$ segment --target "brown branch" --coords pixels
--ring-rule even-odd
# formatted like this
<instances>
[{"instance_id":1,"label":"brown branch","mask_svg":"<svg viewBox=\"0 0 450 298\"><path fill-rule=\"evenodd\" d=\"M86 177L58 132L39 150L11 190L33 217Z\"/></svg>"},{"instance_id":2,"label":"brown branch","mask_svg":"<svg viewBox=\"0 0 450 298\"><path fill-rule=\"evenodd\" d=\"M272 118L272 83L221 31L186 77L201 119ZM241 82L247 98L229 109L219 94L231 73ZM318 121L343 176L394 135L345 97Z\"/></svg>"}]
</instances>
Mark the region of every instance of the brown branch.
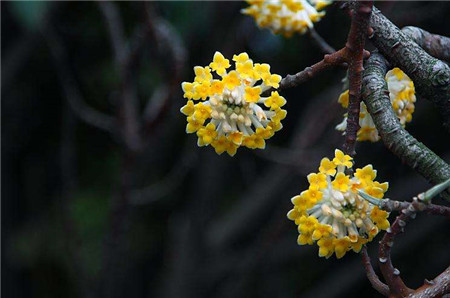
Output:
<instances>
[{"instance_id":1,"label":"brown branch","mask_svg":"<svg viewBox=\"0 0 450 298\"><path fill-rule=\"evenodd\" d=\"M347 58L347 50L348 49L344 48L331 54L324 55L324 59L311 66L307 67L303 70L293 75L288 75L281 80L278 90L290 88L295 87L309 80L314 77L318 74L332 67L339 66L346 62ZM262 96L269 95L271 91L276 89L272 88L263 93Z\"/></svg>"},{"instance_id":2,"label":"brown branch","mask_svg":"<svg viewBox=\"0 0 450 298\"><path fill-rule=\"evenodd\" d=\"M379 200L368 195L361 191L360 194L363 198L385 210L389 211L396 210L402 211L396 218L393 224L388 229L380 242L379 251L379 260L380 268L384 278L388 284L390 297L405 297L413 293L422 292L427 296L421 294L417 297L440 297L444 292L449 290L450 284L450 276L447 271L437 278L440 284L434 290L426 289L431 285L427 283L416 291L408 288L401 279L399 270L394 268L391 260L390 251L396 235L403 232L408 220L416 218L416 212L424 211L434 215L439 215L450 216L450 208L443 206L439 206L426 203L426 204L419 202L419 199L426 201L427 196L433 196L442 191L448 185L444 182L442 185L432 188L426 192L414 197L412 203L393 201L386 199ZM369 276L371 267L368 272L369 281L373 276Z\"/></svg>"},{"instance_id":3,"label":"brown branch","mask_svg":"<svg viewBox=\"0 0 450 298\"><path fill-rule=\"evenodd\" d=\"M450 266L432 281L425 281L424 285L419 288L411 295L408 297L415 298L424 298L441 297L446 294L450 294Z\"/></svg>"},{"instance_id":4,"label":"brown branch","mask_svg":"<svg viewBox=\"0 0 450 298\"><path fill-rule=\"evenodd\" d=\"M378 276L375 272L372 266L369 255L368 256L367 248L365 245L362 249L361 257L362 256L363 265L365 269L367 277L373 288L378 291L381 295L388 296L389 294L389 290L388 286L381 281Z\"/></svg>"},{"instance_id":5,"label":"brown branch","mask_svg":"<svg viewBox=\"0 0 450 298\"><path fill-rule=\"evenodd\" d=\"M363 59L365 40L368 33L368 27L372 9L373 1L358 1L352 15L352 21L346 45L349 57L348 61L349 95L349 99L347 125L345 133L345 142L343 146L343 151L347 154L353 157L356 154L355 147L357 136L357 132L360 128L359 124L359 120L361 96L362 75L364 70L363 65Z\"/></svg>"},{"instance_id":6,"label":"brown branch","mask_svg":"<svg viewBox=\"0 0 450 298\"><path fill-rule=\"evenodd\" d=\"M413 40L417 44L428 53L432 56L441 60L445 61L450 62L450 38L436 34L430 33L420 28L412 26L408 26L401 29L401 31Z\"/></svg>"},{"instance_id":7,"label":"brown branch","mask_svg":"<svg viewBox=\"0 0 450 298\"><path fill-rule=\"evenodd\" d=\"M397 201L388 199L379 200L379 208L389 212L393 211L397 211L408 210L414 212L424 212L431 215L434 215L450 217L450 207L439 205L431 204L427 204L419 202L418 197L414 197L412 202L401 201Z\"/></svg>"},{"instance_id":8,"label":"brown branch","mask_svg":"<svg viewBox=\"0 0 450 298\"><path fill-rule=\"evenodd\" d=\"M337 51L327 43L317 32L312 26L308 31L309 36L315 45L325 54L331 54Z\"/></svg>"},{"instance_id":9,"label":"brown branch","mask_svg":"<svg viewBox=\"0 0 450 298\"><path fill-rule=\"evenodd\" d=\"M400 276L400 273L398 269L394 268L391 258L391 248L394 242L395 236L404 231L404 227L406 223L411 217L409 215L411 214L401 213L396 219L392 225L388 229L380 242L379 249L379 266L383 276L389 288L390 293L390 297L406 297L410 292L411 294L413 290L407 287Z\"/></svg>"}]
</instances>

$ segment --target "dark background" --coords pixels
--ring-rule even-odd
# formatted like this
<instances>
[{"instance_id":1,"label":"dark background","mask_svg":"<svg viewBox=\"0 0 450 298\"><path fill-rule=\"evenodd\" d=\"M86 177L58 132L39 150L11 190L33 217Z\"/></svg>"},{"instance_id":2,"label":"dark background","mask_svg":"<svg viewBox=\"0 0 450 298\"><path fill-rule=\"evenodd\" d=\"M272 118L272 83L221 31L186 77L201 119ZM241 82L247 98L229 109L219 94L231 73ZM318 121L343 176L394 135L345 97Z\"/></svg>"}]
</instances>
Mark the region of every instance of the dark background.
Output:
<instances>
[{"instance_id":1,"label":"dark background","mask_svg":"<svg viewBox=\"0 0 450 298\"><path fill-rule=\"evenodd\" d=\"M67 56L66 70L73 75L85 101L97 110L114 115L120 83L103 17L96 2L5 2L1 1L2 197L2 297L97 297L106 291L101 281L107 274L116 275L111 296L130 297L379 297L366 279L359 255L350 252L341 260L318 258L318 246L298 246L296 226L285 217L291 207L290 198L306 188L305 174L316 171L322 156L332 157L334 149L342 146L343 138L333 127L340 122L345 111L337 103L345 70L334 69L296 88L281 92L287 100L288 117L283 122L284 128L269 140L265 151L240 149L235 157L216 155L211 147L197 148L195 135L185 135L185 117L178 112L185 102L179 87L170 98L169 107L147 140L149 144L133 169L133 195L126 222L126 231L115 270L102 272L106 236L111 216L111 202L118 190L122 148L110 135L79 120L69 107L49 45L49 27L59 36ZM219 49L228 59L245 50L255 62L269 63L273 73L284 75L297 72L321 59L322 55L307 36L295 36L289 39L258 29L252 19L238 12L247 5L242 2L158 2L151 5L157 15L168 21L181 38L186 52L185 65L180 65L183 81L193 81L193 66L209 64L215 51ZM448 220L419 214L393 246L393 260L408 286L415 288L443 271L450 264ZM386 197L405 201L431 186L424 179L406 166L381 144L364 142L357 145L356 165L360 167L371 162L378 171L378 180L391 183ZM398 26L414 25L434 33L450 36L450 2L376 2L377 6ZM145 46L136 73L136 89L142 110L155 90L172 78L164 50L157 50L157 41L150 37ZM447 161L450 161L449 137L442 128L438 114L431 104L419 96L412 122L406 126L408 131ZM337 5L327 8L327 16L314 27L335 49L344 46L350 19ZM136 28L144 24L143 3L116 3L123 21L125 34L131 39ZM375 262L378 236L368 247Z\"/></svg>"}]
</instances>

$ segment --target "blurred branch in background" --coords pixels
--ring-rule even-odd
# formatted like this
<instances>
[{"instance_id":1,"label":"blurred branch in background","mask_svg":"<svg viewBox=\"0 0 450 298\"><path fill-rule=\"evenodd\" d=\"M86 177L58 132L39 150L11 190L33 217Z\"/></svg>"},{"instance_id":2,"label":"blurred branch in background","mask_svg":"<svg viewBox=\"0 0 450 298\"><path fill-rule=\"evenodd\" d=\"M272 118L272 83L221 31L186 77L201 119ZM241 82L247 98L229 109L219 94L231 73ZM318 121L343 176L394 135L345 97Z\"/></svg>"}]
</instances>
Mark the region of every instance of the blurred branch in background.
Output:
<instances>
[{"instance_id":1,"label":"blurred branch in background","mask_svg":"<svg viewBox=\"0 0 450 298\"><path fill-rule=\"evenodd\" d=\"M70 106L76 115L83 121L92 126L110 133L114 136L116 127L116 122L113 117L102 113L96 110L85 103L77 82L72 72L68 57L63 45L63 42L54 29L50 24L48 24L43 26L42 33L48 44L54 61L54 66L56 70L66 98Z\"/></svg>"}]
</instances>

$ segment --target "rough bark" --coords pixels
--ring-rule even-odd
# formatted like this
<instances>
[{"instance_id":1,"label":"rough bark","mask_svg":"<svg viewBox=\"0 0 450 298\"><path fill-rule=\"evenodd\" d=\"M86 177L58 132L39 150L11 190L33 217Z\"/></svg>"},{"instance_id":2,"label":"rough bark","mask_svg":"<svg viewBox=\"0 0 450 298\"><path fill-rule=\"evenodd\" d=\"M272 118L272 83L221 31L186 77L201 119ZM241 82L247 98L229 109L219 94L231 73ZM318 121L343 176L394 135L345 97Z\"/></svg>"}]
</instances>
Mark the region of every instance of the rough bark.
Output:
<instances>
[{"instance_id":1,"label":"rough bark","mask_svg":"<svg viewBox=\"0 0 450 298\"><path fill-rule=\"evenodd\" d=\"M450 176L450 166L422 143L409 134L401 125L392 108L387 88L387 84L384 78L387 71L387 66L386 61L383 56L378 53L373 53L366 63L363 81L363 99L367 106L368 110L372 117L380 135L385 145L404 162L424 177L431 183L436 184L447 180ZM449 197L448 193L443 194L445 197Z\"/></svg>"},{"instance_id":2,"label":"rough bark","mask_svg":"<svg viewBox=\"0 0 450 298\"><path fill-rule=\"evenodd\" d=\"M410 38L423 49L432 56L441 60L445 61L450 62L450 38L448 37L430 33L420 28L411 26L408 26L401 29L403 30L400 30Z\"/></svg>"},{"instance_id":3,"label":"rough bark","mask_svg":"<svg viewBox=\"0 0 450 298\"><path fill-rule=\"evenodd\" d=\"M445 63L431 56L405 34L382 14L378 9L374 8L371 17L370 25L373 29L373 34L370 38L374 44L393 66L401 68L414 82L417 92L433 102L441 114L444 126L450 133L450 67Z\"/></svg>"}]
</instances>

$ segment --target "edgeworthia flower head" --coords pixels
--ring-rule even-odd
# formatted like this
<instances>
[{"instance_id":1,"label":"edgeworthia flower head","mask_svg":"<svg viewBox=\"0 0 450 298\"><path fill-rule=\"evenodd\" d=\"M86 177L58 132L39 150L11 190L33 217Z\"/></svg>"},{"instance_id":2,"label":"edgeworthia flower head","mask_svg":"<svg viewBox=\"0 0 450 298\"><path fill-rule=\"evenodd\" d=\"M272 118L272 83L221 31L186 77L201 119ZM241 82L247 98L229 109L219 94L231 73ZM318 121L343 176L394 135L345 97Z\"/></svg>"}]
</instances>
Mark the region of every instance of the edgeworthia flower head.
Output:
<instances>
[{"instance_id":1,"label":"edgeworthia flower head","mask_svg":"<svg viewBox=\"0 0 450 298\"><path fill-rule=\"evenodd\" d=\"M328 258L334 254L339 258L343 257L345 253L351 250L359 252L364 244L370 241L378 234L379 230L386 230L390 225L387 219L389 215L386 211L380 210L377 206L370 203L360 196L358 191L363 191L376 199L381 199L388 188L388 183L380 183L374 180L377 173L370 164L361 169L357 169L353 177L345 174L345 168L352 168L352 158L339 150L335 150L335 157L331 160L325 157L321 160L319 171L308 175L309 188L291 199L294 206L287 215L289 219L295 222L299 230L298 244L303 245L307 244L311 245L315 243L319 246L319 256Z\"/></svg>"},{"instance_id":2,"label":"edgeworthia flower head","mask_svg":"<svg viewBox=\"0 0 450 298\"><path fill-rule=\"evenodd\" d=\"M325 14L322 9L330 4L332 1L312 0L271 0L267 1L247 0L247 2L250 6L242 10L242 13L252 16L260 28L269 28L275 34L280 33L288 37L297 32L301 34L305 33L308 29L313 27L313 23L318 22Z\"/></svg>"},{"instance_id":3,"label":"edgeworthia flower head","mask_svg":"<svg viewBox=\"0 0 450 298\"><path fill-rule=\"evenodd\" d=\"M226 151L232 157L241 145L251 149L260 148L265 148L265 140L273 136L275 132L282 128L281 122L286 116L286 111L281 108L287 101L274 90L269 97L261 97L262 93L273 87L278 89L281 76L270 73L270 65L266 64L254 63L249 57L247 53L232 56L236 70L230 70L231 64L220 52L215 52L212 63L204 67L198 66L194 67L195 77L194 82L182 82L184 97L188 99L187 104L181 108L181 112L187 116L186 133L197 133L199 146L206 146L211 145L219 155ZM195 105L194 101L201 101Z\"/></svg>"}]
</instances>

